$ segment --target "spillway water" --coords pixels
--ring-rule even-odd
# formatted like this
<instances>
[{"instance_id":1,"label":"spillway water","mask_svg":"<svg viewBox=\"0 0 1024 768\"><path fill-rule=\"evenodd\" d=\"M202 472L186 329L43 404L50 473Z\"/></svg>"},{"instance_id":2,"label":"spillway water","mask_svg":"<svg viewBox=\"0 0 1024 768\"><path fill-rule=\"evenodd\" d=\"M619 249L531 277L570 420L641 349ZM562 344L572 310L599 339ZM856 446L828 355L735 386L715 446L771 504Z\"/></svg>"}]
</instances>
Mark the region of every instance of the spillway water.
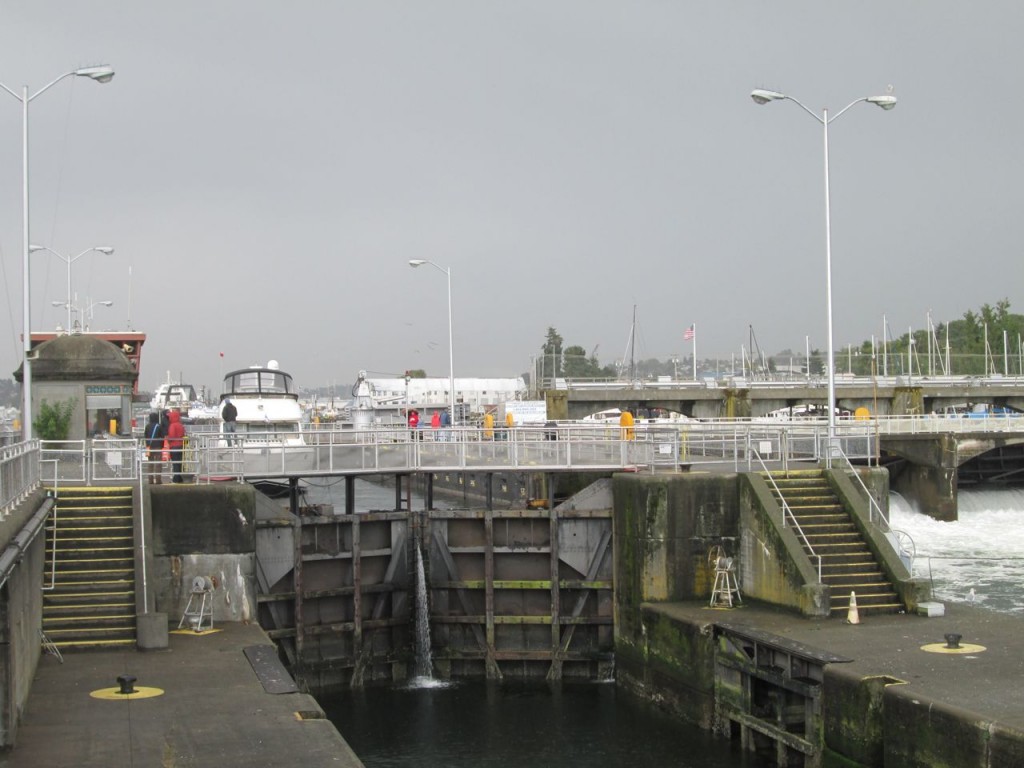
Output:
<instances>
[{"instance_id":1,"label":"spillway water","mask_svg":"<svg viewBox=\"0 0 1024 768\"><path fill-rule=\"evenodd\" d=\"M915 510L899 493L890 495L890 524L893 529L907 531L915 542L916 554L913 569L914 576L931 580L935 600L970 603L1001 612L1024 614L1024 489L1003 490L964 490L959 493L957 522L938 521Z\"/></svg>"}]
</instances>

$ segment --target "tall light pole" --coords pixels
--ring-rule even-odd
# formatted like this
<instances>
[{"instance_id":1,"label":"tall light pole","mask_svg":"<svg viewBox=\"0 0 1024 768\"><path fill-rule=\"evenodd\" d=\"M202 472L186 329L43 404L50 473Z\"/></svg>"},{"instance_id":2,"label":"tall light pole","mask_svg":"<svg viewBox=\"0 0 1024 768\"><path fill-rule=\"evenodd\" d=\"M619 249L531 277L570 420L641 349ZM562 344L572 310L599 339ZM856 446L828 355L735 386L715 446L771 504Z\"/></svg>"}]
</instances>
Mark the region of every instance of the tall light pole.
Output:
<instances>
[{"instance_id":1,"label":"tall light pole","mask_svg":"<svg viewBox=\"0 0 1024 768\"><path fill-rule=\"evenodd\" d=\"M456 425L456 402L453 351L453 328L451 278L451 269L442 267L430 260L413 259L408 262L411 267L415 268L426 264L434 267L445 274L447 278L448 298L449 353L450 371L450 404L452 425Z\"/></svg>"},{"instance_id":2,"label":"tall light pole","mask_svg":"<svg viewBox=\"0 0 1024 768\"><path fill-rule=\"evenodd\" d=\"M88 303L87 307L82 310L82 329L87 332L89 331L91 322L94 317L94 310L96 306L112 307L114 302L111 300L101 300Z\"/></svg>"},{"instance_id":3,"label":"tall light pole","mask_svg":"<svg viewBox=\"0 0 1024 768\"><path fill-rule=\"evenodd\" d=\"M96 246L89 248L70 258L46 246L34 245L29 245L29 252L34 253L40 251L45 251L59 258L66 264L67 269L66 290L67 323L66 328L70 334L72 327L72 293L71 282L72 264L81 257L92 252L97 252L109 255L114 252L114 248L107 246Z\"/></svg>"},{"instance_id":4,"label":"tall light pole","mask_svg":"<svg viewBox=\"0 0 1024 768\"><path fill-rule=\"evenodd\" d=\"M835 413L836 405L835 382L835 365L833 345L832 287L831 268L831 240L828 126L853 106L862 102L872 103L885 110L891 110L897 104L897 98L890 93L881 96L863 97L855 100L829 118L828 108L824 108L820 116L795 98L775 91L756 89L751 92L751 98L760 105L779 100L788 100L796 104L823 126L826 258L827 343L828 369L828 450L825 464L830 467L835 437Z\"/></svg>"},{"instance_id":5,"label":"tall light pole","mask_svg":"<svg viewBox=\"0 0 1024 768\"><path fill-rule=\"evenodd\" d=\"M32 439L31 361L30 356L31 350L29 216L29 179L28 122L30 102L60 81L69 77L86 77L100 83L108 83L115 74L111 67L103 65L78 69L64 73L33 94L29 94L28 86L23 86L20 94L0 82L0 88L22 103L23 152L23 176L22 180L23 202L23 376L22 423L23 439L27 441Z\"/></svg>"}]
</instances>

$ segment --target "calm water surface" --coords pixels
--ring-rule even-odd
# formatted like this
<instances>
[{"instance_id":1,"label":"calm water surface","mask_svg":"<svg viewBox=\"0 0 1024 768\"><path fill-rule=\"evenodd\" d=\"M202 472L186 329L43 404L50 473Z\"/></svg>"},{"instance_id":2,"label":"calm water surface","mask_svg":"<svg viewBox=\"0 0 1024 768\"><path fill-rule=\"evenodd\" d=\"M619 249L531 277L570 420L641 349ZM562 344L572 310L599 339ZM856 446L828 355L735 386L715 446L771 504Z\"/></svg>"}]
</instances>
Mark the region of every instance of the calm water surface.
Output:
<instances>
[{"instance_id":1,"label":"calm water surface","mask_svg":"<svg viewBox=\"0 0 1024 768\"><path fill-rule=\"evenodd\" d=\"M610 768L620 766L672 766L680 768L752 768L757 764L734 744L678 722L622 694L610 683L548 685L460 683L442 688L375 687L320 700L329 717L368 768L510 768L518 766L573 768Z\"/></svg>"}]
</instances>

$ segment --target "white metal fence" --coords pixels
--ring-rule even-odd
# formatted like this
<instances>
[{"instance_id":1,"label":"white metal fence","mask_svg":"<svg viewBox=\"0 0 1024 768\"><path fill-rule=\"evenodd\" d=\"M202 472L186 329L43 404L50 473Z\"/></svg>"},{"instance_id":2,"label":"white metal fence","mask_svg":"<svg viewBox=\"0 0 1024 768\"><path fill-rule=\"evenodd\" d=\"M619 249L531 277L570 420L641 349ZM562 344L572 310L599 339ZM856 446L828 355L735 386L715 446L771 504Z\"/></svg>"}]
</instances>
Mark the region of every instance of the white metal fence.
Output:
<instances>
[{"instance_id":1,"label":"white metal fence","mask_svg":"<svg viewBox=\"0 0 1024 768\"><path fill-rule=\"evenodd\" d=\"M460 427L411 429L393 426L359 429L350 427L299 433L244 433L232 445L216 432L196 429L189 434L181 455L181 475L193 482L245 477L253 479L337 474L480 470L504 471L615 470L677 470L689 465L724 464L735 470L751 469L757 455L769 462L815 462L830 456L871 457L878 427L874 422L842 421L836 428L834 449L830 451L824 422L724 421L639 424L629 427L597 423L563 422L508 428ZM174 470L161 451L150 455L142 440L128 438L38 443L40 471L45 482L80 483L125 482L159 474L169 480Z\"/></svg>"},{"instance_id":2,"label":"white metal fence","mask_svg":"<svg viewBox=\"0 0 1024 768\"><path fill-rule=\"evenodd\" d=\"M38 452L39 445L37 441L30 441L3 446L0 450L0 519L6 518L13 508L23 501L40 483L40 464Z\"/></svg>"}]
</instances>

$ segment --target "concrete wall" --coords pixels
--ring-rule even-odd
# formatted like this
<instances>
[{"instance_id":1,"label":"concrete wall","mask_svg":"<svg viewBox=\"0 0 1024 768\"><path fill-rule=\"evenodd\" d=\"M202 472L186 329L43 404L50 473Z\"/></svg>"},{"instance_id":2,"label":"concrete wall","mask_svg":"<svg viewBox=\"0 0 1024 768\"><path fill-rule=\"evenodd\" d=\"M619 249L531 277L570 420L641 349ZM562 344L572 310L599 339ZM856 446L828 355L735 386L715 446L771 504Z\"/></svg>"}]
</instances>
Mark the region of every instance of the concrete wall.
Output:
<instances>
[{"instance_id":1,"label":"concrete wall","mask_svg":"<svg viewBox=\"0 0 1024 768\"><path fill-rule=\"evenodd\" d=\"M193 581L198 576L206 576L214 582L213 617L215 625L219 621L248 621L256 616L255 559L255 530L254 526L255 490L247 484L227 483L207 486L149 486L148 491L151 526L149 588L153 610L166 614L176 625L187 605Z\"/></svg>"},{"instance_id":2,"label":"concrete wall","mask_svg":"<svg viewBox=\"0 0 1024 768\"><path fill-rule=\"evenodd\" d=\"M960 768L964 766L1024 766L1024 734L1002 725L980 719L974 714L942 702L932 701L902 681L889 676L863 677L840 663L826 667L823 693L825 758L823 764L827 766L919 766L923 768Z\"/></svg>"},{"instance_id":3,"label":"concrete wall","mask_svg":"<svg viewBox=\"0 0 1024 768\"><path fill-rule=\"evenodd\" d=\"M818 583L817 570L805 553L792 527L782 525L781 511L766 481L758 474L748 473L741 476L739 484L741 544L738 565L738 577L741 594L747 597L795 609L808 616L827 616L829 612L829 588Z\"/></svg>"},{"instance_id":4,"label":"concrete wall","mask_svg":"<svg viewBox=\"0 0 1024 768\"><path fill-rule=\"evenodd\" d=\"M739 536L739 512L736 475L689 473L666 475L629 474L623 473L613 477L616 591L621 595L617 602L628 613L634 613L642 602L702 598L710 596L714 574L707 562L711 546L722 545L730 556L736 553ZM635 616L616 617L629 624Z\"/></svg>"},{"instance_id":5,"label":"concrete wall","mask_svg":"<svg viewBox=\"0 0 1024 768\"><path fill-rule=\"evenodd\" d=\"M649 701L682 720L710 731L714 726L715 708L715 641L710 624L700 625L676 619L668 613L653 606L641 606L633 626L634 632L630 637L619 635L616 639L616 684L639 698Z\"/></svg>"},{"instance_id":6,"label":"concrete wall","mask_svg":"<svg viewBox=\"0 0 1024 768\"><path fill-rule=\"evenodd\" d=\"M616 474L613 479L614 521L615 641L617 683L689 721L709 727L714 709L712 653L708 650L714 639L700 628L677 622L646 604L654 601L701 600L709 598L714 576L708 564L708 550L721 545L732 555L738 547L739 517L736 475L694 474L662 475Z\"/></svg>"},{"instance_id":7,"label":"concrete wall","mask_svg":"<svg viewBox=\"0 0 1024 768\"><path fill-rule=\"evenodd\" d=\"M27 547L0 591L0 746L11 746L16 742L17 731L41 654L41 643L39 633L42 621L42 593L45 555L45 535L41 531ZM36 491L0 523L0 549L6 546L42 506L51 504L41 491Z\"/></svg>"}]
</instances>

